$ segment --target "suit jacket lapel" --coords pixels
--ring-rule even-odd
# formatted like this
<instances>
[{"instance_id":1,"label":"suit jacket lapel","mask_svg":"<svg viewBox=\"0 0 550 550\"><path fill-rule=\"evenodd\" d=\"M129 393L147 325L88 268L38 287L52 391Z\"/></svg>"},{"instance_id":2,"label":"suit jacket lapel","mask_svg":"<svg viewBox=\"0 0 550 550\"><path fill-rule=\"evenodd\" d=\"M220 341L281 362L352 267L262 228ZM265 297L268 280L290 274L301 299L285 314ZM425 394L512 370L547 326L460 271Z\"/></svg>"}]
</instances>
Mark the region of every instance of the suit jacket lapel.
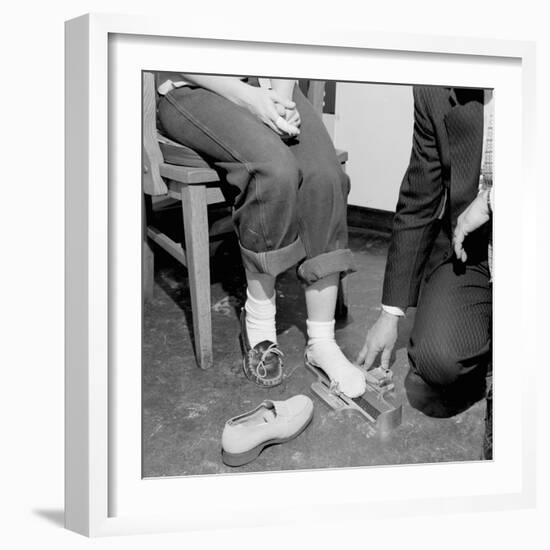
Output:
<instances>
[{"instance_id":1,"label":"suit jacket lapel","mask_svg":"<svg viewBox=\"0 0 550 550\"><path fill-rule=\"evenodd\" d=\"M453 217L453 226L457 217L476 196L478 187L483 135L483 112L482 91L472 91L466 94L465 102L460 103L461 96L453 90L449 99L453 106L445 117L445 123L449 145L450 167L450 190L451 210Z\"/></svg>"}]
</instances>

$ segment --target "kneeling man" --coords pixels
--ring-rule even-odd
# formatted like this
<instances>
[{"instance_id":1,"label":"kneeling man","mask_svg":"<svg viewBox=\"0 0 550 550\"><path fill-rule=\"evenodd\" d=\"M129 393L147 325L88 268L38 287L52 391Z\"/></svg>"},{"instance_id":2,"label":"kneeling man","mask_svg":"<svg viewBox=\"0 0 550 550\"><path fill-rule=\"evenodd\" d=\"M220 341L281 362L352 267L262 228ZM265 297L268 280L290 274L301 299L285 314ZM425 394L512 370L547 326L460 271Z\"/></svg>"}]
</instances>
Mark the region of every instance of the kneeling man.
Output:
<instances>
[{"instance_id":1,"label":"kneeling man","mask_svg":"<svg viewBox=\"0 0 550 550\"><path fill-rule=\"evenodd\" d=\"M469 232L460 230L459 257L453 252L453 235L460 217L473 201L486 201L489 213L492 179L492 91L435 87L414 87L414 133L410 162L400 188L384 280L381 315L367 334L366 342L358 358L368 369L380 352L382 367L389 368L390 355L397 339L398 322L408 307L417 307L408 349L410 368L405 381L407 396L412 406L433 417L448 417L461 412L486 395L488 374L491 362L492 293L488 254L491 232L490 215L481 226ZM492 451L489 443L485 448L485 457L489 458Z\"/></svg>"}]
</instances>

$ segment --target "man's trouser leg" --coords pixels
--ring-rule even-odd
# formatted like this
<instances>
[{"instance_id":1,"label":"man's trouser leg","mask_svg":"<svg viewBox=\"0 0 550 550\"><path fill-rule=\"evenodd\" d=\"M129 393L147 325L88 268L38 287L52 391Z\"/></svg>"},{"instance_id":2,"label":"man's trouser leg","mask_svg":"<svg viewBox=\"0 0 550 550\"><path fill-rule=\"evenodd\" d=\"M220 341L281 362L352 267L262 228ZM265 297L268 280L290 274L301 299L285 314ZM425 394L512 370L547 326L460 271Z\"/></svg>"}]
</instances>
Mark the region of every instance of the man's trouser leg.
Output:
<instances>
[{"instance_id":1,"label":"man's trouser leg","mask_svg":"<svg viewBox=\"0 0 550 550\"><path fill-rule=\"evenodd\" d=\"M408 350L410 369L405 381L407 395L412 406L430 417L450 417L466 409L486 395L486 375L491 356L492 293L487 262L474 265L466 265L456 272L452 262L447 262L437 268L426 282L420 297Z\"/></svg>"}]
</instances>

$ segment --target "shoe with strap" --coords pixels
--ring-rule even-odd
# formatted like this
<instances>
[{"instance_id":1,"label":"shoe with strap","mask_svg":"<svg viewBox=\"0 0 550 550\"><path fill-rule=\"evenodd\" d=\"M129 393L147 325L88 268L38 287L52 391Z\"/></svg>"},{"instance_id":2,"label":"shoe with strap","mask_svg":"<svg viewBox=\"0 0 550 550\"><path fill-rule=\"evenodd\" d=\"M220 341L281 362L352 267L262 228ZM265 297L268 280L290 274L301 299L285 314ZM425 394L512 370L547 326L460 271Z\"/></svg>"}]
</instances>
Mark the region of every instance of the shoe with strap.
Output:
<instances>
[{"instance_id":1,"label":"shoe with strap","mask_svg":"<svg viewBox=\"0 0 550 550\"><path fill-rule=\"evenodd\" d=\"M279 348L277 343L267 340L260 342L253 347L250 345L246 325L246 311L243 307L241 311L241 339L243 350L243 370L247 378L262 387L272 387L280 384L283 379L283 360L284 354Z\"/></svg>"}]
</instances>

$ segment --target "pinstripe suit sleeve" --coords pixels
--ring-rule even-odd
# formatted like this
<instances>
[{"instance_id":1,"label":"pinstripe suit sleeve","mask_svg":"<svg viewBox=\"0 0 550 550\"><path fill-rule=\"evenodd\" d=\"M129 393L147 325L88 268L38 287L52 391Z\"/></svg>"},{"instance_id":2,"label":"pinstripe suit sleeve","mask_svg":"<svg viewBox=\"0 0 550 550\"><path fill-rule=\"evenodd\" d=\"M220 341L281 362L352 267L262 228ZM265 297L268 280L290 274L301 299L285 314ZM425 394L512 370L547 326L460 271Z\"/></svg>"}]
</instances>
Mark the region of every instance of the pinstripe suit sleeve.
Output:
<instances>
[{"instance_id":1,"label":"pinstripe suit sleeve","mask_svg":"<svg viewBox=\"0 0 550 550\"><path fill-rule=\"evenodd\" d=\"M413 91L414 97L414 128L412 150L409 165L402 182L393 223L392 235L385 274L382 301L386 305L399 307L403 309L416 305L424 268L430 254L439 226L438 217L444 196L444 188L442 182L442 171L433 118L433 104L443 90L433 87L415 87Z\"/></svg>"}]
</instances>

